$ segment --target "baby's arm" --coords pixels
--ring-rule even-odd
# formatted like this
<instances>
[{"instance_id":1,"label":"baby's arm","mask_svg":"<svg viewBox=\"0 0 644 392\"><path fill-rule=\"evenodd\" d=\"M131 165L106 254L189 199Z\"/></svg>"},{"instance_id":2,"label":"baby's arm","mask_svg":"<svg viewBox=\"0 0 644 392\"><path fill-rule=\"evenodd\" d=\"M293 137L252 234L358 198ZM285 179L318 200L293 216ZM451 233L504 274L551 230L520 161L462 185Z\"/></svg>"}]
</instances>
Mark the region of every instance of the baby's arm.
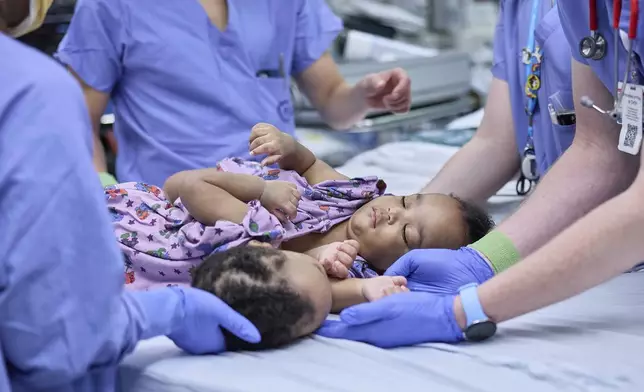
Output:
<instances>
[{"instance_id":1,"label":"baby's arm","mask_svg":"<svg viewBox=\"0 0 644 392\"><path fill-rule=\"evenodd\" d=\"M409 291L406 286L406 278L399 276L380 276L375 278L359 279L332 280L331 286L332 290L332 305L331 312L336 313L348 307L362 303L376 300L389 295Z\"/></svg>"},{"instance_id":2,"label":"baby's arm","mask_svg":"<svg viewBox=\"0 0 644 392\"><path fill-rule=\"evenodd\" d=\"M264 188L264 180L253 175L221 172L214 169L202 169L179 172L170 177L163 186L168 199L172 202L179 198L188 211L196 220L205 225L213 225L220 220L225 220L240 224L248 211L247 202L260 199Z\"/></svg>"},{"instance_id":3,"label":"baby's arm","mask_svg":"<svg viewBox=\"0 0 644 392\"><path fill-rule=\"evenodd\" d=\"M316 158L314 154L291 136L282 132L278 129L270 124L260 123L255 126L251 133L251 153L259 155L266 154L273 155L277 154L281 155L278 162L281 169L288 170L292 170L305 177L309 184L314 185L327 180L346 180L348 178L335 170L324 162Z\"/></svg>"},{"instance_id":4,"label":"baby's arm","mask_svg":"<svg viewBox=\"0 0 644 392\"><path fill-rule=\"evenodd\" d=\"M323 161L316 158L314 154L299 142L295 141L296 145L295 149L293 153L284 157L279 163L281 168L288 170L294 170L305 178L309 184L314 185L329 180L346 180L348 178L337 171Z\"/></svg>"}]
</instances>

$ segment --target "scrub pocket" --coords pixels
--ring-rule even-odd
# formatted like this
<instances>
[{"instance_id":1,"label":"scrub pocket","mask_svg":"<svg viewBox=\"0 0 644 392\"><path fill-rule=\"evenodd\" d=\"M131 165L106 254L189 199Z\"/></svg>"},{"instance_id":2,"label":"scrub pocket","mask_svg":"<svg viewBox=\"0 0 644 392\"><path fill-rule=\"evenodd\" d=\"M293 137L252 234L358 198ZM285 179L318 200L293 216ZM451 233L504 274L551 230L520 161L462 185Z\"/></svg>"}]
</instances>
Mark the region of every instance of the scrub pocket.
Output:
<instances>
[{"instance_id":1,"label":"scrub pocket","mask_svg":"<svg viewBox=\"0 0 644 392\"><path fill-rule=\"evenodd\" d=\"M569 148L573 140L575 134L576 124L566 125L559 125L553 124L553 128L555 144L559 155L560 156Z\"/></svg>"},{"instance_id":2,"label":"scrub pocket","mask_svg":"<svg viewBox=\"0 0 644 392\"><path fill-rule=\"evenodd\" d=\"M260 106L264 108L269 117L274 119L272 124L279 127L291 123L293 119L293 108L290 91L291 82L290 79L266 77L258 77L258 83L262 98Z\"/></svg>"},{"instance_id":3,"label":"scrub pocket","mask_svg":"<svg viewBox=\"0 0 644 392\"><path fill-rule=\"evenodd\" d=\"M565 152L570 146L573 140L576 128L576 124L564 125L559 125L553 122L552 126L553 134L553 138L555 142L556 149L559 156ZM550 96L548 99L548 104L551 105L556 112L558 114L566 112L574 111L574 105L572 91L558 91Z\"/></svg>"}]
</instances>

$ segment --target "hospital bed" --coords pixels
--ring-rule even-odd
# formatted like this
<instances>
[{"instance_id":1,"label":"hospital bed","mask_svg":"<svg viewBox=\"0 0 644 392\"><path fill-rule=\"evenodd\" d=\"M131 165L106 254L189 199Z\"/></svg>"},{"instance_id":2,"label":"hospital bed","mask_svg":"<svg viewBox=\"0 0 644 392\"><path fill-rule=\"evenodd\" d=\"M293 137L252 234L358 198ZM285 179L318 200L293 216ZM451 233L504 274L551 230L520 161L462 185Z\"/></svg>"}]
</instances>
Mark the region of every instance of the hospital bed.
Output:
<instances>
[{"instance_id":1,"label":"hospital bed","mask_svg":"<svg viewBox=\"0 0 644 392\"><path fill-rule=\"evenodd\" d=\"M336 391L383 391L498 392L533 391L537 392L588 391L644 391L643 361L644 342L644 273L627 274L571 300L502 324L497 338L482 344L430 344L392 350L383 350L360 343L316 337L307 338L290 347L275 351L252 353L228 353L217 356L192 357L185 355L164 337L142 342L119 368L119 385L123 392L175 392ZM401 194L416 192L444 163L456 151L456 147L416 142L401 142L386 145L355 157L338 169L349 176L378 175L386 181L390 192ZM508 184L492 201L497 219L515 209L521 199L513 196L513 184Z\"/></svg>"},{"instance_id":2,"label":"hospital bed","mask_svg":"<svg viewBox=\"0 0 644 392\"><path fill-rule=\"evenodd\" d=\"M305 391L390 392L394 391L487 392L644 391L644 377L642 357L644 343L644 273L623 274L614 280L570 300L502 324L497 337L485 343L452 345L428 344L405 348L385 350L359 343L313 336L282 350L252 353L228 353L217 356L186 356L164 337L142 342L134 353L123 361L119 371L119 390L134 392L206 392Z\"/></svg>"}]
</instances>

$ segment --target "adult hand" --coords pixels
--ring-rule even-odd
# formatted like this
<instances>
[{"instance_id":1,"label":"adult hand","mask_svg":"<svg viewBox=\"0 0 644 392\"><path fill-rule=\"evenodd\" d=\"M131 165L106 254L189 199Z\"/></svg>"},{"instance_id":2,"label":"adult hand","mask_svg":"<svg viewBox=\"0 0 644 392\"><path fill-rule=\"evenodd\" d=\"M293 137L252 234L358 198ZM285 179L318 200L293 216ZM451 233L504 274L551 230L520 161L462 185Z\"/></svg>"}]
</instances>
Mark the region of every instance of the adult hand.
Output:
<instances>
[{"instance_id":1,"label":"adult hand","mask_svg":"<svg viewBox=\"0 0 644 392\"><path fill-rule=\"evenodd\" d=\"M437 249L419 249L410 251L399 259L384 273L388 276L405 276L408 281L407 287L413 291L420 291L443 294L455 294L459 288L466 284L475 282L481 284L494 276L494 272L485 259L476 251L468 247L464 247L457 250Z\"/></svg>"},{"instance_id":2,"label":"adult hand","mask_svg":"<svg viewBox=\"0 0 644 392\"><path fill-rule=\"evenodd\" d=\"M301 196L295 184L284 181L274 180L264 181L264 189L262 194L260 197L260 202L269 212L277 217L282 223L286 222L288 218L294 219L297 214L297 208Z\"/></svg>"},{"instance_id":3,"label":"adult hand","mask_svg":"<svg viewBox=\"0 0 644 392\"><path fill-rule=\"evenodd\" d=\"M281 131L272 125L264 123L259 123L253 127L249 140L250 144L249 149L251 155L268 155L262 160L261 165L268 166L277 163L285 157L295 152L297 143L293 137Z\"/></svg>"},{"instance_id":4,"label":"adult hand","mask_svg":"<svg viewBox=\"0 0 644 392\"><path fill-rule=\"evenodd\" d=\"M347 339L368 343L383 348L387 348L411 345L430 342L444 342L449 343L463 340L463 334L455 319L453 309L455 296L408 292L392 295L379 300L350 307L341 312L339 320L327 320L316 333L324 337Z\"/></svg>"},{"instance_id":5,"label":"adult hand","mask_svg":"<svg viewBox=\"0 0 644 392\"><path fill-rule=\"evenodd\" d=\"M190 354L208 354L226 351L224 336L220 328L225 328L236 336L251 343L258 343L261 339L259 331L245 318L236 312L213 294L194 288L183 288L173 287L182 297L182 316L178 321L174 331L167 336L179 347Z\"/></svg>"},{"instance_id":6,"label":"adult hand","mask_svg":"<svg viewBox=\"0 0 644 392\"><path fill-rule=\"evenodd\" d=\"M395 113L405 113L410 110L411 102L411 83L409 77L403 69L398 68L365 76L361 81L356 84L356 88L361 89L366 101L367 107L375 109L382 109L389 110Z\"/></svg>"}]
</instances>

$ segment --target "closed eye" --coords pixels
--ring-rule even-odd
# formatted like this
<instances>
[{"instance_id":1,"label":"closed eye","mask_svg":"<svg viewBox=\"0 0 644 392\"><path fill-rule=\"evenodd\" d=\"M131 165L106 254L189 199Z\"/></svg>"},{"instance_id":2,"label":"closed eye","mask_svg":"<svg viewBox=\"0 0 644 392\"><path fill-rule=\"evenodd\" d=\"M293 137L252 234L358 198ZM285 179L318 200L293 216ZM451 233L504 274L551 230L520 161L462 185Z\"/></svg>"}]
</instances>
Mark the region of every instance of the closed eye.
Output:
<instances>
[{"instance_id":1,"label":"closed eye","mask_svg":"<svg viewBox=\"0 0 644 392\"><path fill-rule=\"evenodd\" d=\"M409 247L409 244L407 239L406 230L408 226L406 223L403 227L402 232L402 237L404 242L407 247Z\"/></svg>"},{"instance_id":2,"label":"closed eye","mask_svg":"<svg viewBox=\"0 0 644 392\"><path fill-rule=\"evenodd\" d=\"M404 242L407 247L409 247L409 244L407 239L406 230L408 225L404 225L402 229L402 237ZM404 209L405 208L406 210L406 197L404 196L402 197L401 198L401 203Z\"/></svg>"}]
</instances>

